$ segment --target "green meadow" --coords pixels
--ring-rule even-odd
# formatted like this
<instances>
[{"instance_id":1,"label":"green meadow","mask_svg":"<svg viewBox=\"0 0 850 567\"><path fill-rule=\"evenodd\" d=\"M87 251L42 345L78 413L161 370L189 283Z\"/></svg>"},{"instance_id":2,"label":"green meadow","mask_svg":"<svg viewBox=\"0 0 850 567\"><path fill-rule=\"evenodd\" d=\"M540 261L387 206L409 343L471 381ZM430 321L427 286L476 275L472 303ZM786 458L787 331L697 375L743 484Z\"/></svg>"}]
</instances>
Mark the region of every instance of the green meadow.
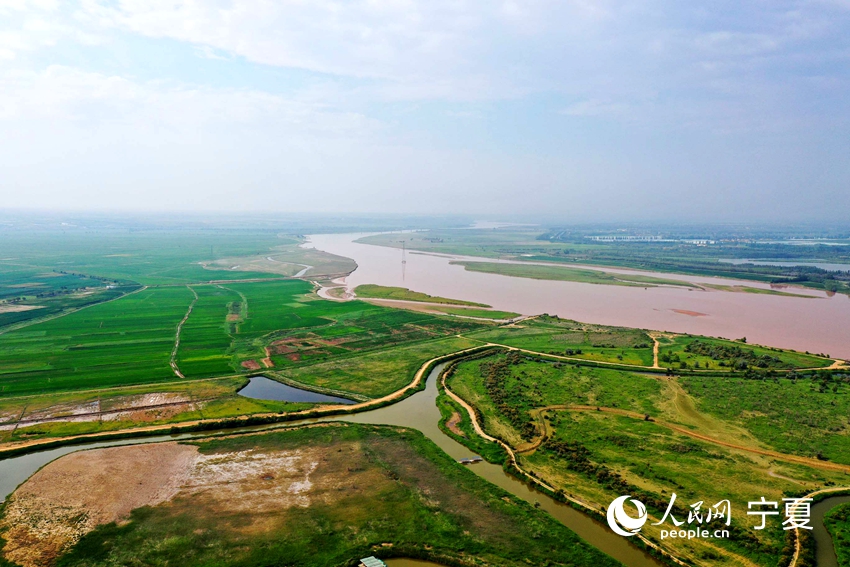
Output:
<instances>
[{"instance_id":1,"label":"green meadow","mask_svg":"<svg viewBox=\"0 0 850 567\"><path fill-rule=\"evenodd\" d=\"M644 330L625 328L600 326L557 318L544 315L525 320L515 326L506 326L482 331L470 336L480 340L543 353L554 354L588 360L646 366L653 366L653 340Z\"/></svg>"},{"instance_id":2,"label":"green meadow","mask_svg":"<svg viewBox=\"0 0 850 567\"><path fill-rule=\"evenodd\" d=\"M520 466L567 497L578 499L599 511L618 495L631 494L646 504L651 515L660 521L674 492L678 497L673 515L686 518L690 504L702 500L705 508L727 498L739 514L729 540L660 540L660 527L645 526L643 533L678 556L698 564L753 564L771 567L788 561L785 533L777 520L764 531L752 531L749 518L741 515L749 502L764 496L775 499L828 486L846 486L850 473L818 467L819 458L849 463L850 438L847 434L846 382L835 392L830 388L823 392L817 376L776 382L716 377L670 377L583 366L505 351L457 364L447 381L448 388L472 405L485 431L515 448ZM466 412L453 406L445 395L440 399L444 417L457 413L455 439L492 458L494 447L477 439ZM762 447L813 458L810 465L758 453Z\"/></svg>"}]
</instances>

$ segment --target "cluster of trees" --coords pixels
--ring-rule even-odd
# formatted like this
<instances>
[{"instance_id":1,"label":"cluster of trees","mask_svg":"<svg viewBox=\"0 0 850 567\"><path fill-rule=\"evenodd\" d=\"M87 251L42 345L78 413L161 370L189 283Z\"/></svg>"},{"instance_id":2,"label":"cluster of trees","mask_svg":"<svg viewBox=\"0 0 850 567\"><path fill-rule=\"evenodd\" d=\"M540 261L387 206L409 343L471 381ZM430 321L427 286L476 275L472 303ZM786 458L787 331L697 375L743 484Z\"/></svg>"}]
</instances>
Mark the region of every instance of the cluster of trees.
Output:
<instances>
[{"instance_id":1,"label":"cluster of trees","mask_svg":"<svg viewBox=\"0 0 850 567\"><path fill-rule=\"evenodd\" d=\"M524 357L518 352L507 352L505 359L481 363L480 369L486 391L501 415L507 418L511 424L520 434L525 439L531 439L536 436L537 430L528 413L521 408L522 402L520 393L515 390L509 390L506 386L507 379L511 377L511 366L520 364Z\"/></svg>"},{"instance_id":2,"label":"cluster of trees","mask_svg":"<svg viewBox=\"0 0 850 567\"><path fill-rule=\"evenodd\" d=\"M687 344L684 349L687 353L708 357L719 362L719 366L728 366L736 370L745 370L751 366L761 368L788 368L789 364L776 357L767 354L757 355L752 349L744 349L739 346L704 342L697 339ZM678 354L671 356L667 353L667 362L679 360Z\"/></svg>"}]
</instances>

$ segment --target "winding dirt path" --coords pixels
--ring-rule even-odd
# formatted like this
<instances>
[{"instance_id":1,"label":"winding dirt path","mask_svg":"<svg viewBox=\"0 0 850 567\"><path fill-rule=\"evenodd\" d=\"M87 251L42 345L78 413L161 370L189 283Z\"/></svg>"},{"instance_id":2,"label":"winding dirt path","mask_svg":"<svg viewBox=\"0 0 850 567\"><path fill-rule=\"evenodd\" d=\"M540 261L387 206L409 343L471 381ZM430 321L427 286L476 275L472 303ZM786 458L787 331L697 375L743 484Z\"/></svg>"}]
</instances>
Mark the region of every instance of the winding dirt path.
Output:
<instances>
[{"instance_id":1,"label":"winding dirt path","mask_svg":"<svg viewBox=\"0 0 850 567\"><path fill-rule=\"evenodd\" d=\"M533 476L519 465L516 453L513 448L501 440L490 435L485 432L479 422L474 408L449 388L446 383L446 374L443 373L440 380L441 385L446 394L454 401L464 408L469 416L476 434L487 440L498 444L505 450L513 467L531 484L553 493L558 492L556 488ZM654 549L673 562L684 567L688 567L688 564L682 561L658 545L648 539L641 534L636 535L647 547ZM598 516L599 511L582 501L560 490L565 499Z\"/></svg>"},{"instance_id":2,"label":"winding dirt path","mask_svg":"<svg viewBox=\"0 0 850 567\"><path fill-rule=\"evenodd\" d=\"M185 315L178 325L175 334L175 343L171 353L170 364L176 376L182 379L186 378L179 369L176 360L177 355L180 343L180 334L183 326L186 322L191 314L194 307L199 298L197 292L192 287L188 286L186 287L193 293L194 297L193 301L191 302Z\"/></svg>"}]
</instances>

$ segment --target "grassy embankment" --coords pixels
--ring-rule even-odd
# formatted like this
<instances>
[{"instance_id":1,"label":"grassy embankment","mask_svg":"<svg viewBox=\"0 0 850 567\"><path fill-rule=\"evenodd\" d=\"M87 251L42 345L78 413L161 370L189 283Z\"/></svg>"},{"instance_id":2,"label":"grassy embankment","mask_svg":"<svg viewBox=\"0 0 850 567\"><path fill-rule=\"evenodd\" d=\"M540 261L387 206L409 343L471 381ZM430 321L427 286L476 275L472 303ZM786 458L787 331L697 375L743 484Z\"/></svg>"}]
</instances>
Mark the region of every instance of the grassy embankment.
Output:
<instances>
[{"instance_id":1,"label":"grassy embankment","mask_svg":"<svg viewBox=\"0 0 850 567\"><path fill-rule=\"evenodd\" d=\"M826 514L824 521L826 527L832 537L835 550L838 560L838 566L850 565L850 504L844 504L835 508Z\"/></svg>"},{"instance_id":2,"label":"grassy embankment","mask_svg":"<svg viewBox=\"0 0 850 567\"><path fill-rule=\"evenodd\" d=\"M475 407L485 430L520 451L519 465L547 483L601 510L620 494L631 494L646 503L651 515L660 520L672 492L676 492L679 519L691 503L704 500L704 507L728 498L737 512L762 496L780 498L789 493L805 493L818 487L850 484L850 470L831 470L819 465L818 454L842 464L850 463L848 435L815 433L822 426L847 428L847 411L842 409L850 389L846 379L839 378L839 391L820 392L807 377L795 388L789 380L780 380L763 410L767 415L759 416L753 409L760 404L763 383L730 378L667 378L547 361L512 353L459 364L447 385ZM739 513L730 540L665 541L661 543L677 555L703 564L773 565L786 554L784 533L776 521L765 531L753 531ZM453 427L464 435L455 437L488 456L493 448L475 438L464 411L444 407L444 416L456 413L463 419ZM811 457L808 461L757 452L764 449ZM804 408L825 407L810 424L805 410L795 410L802 403ZM706 380L706 397L687 385L693 380ZM644 527L645 534L660 543L658 527ZM724 414L720 408L737 408ZM835 423L822 422L830 416Z\"/></svg>"},{"instance_id":3,"label":"grassy embankment","mask_svg":"<svg viewBox=\"0 0 850 567\"><path fill-rule=\"evenodd\" d=\"M435 296L399 287L390 287L368 284L357 286L355 293L357 297L367 299L388 300L421 303L428 305L416 306L397 304L398 308L439 313L450 315L497 320L508 320L521 316L517 313L490 309L489 305L478 303Z\"/></svg>"},{"instance_id":4,"label":"grassy embankment","mask_svg":"<svg viewBox=\"0 0 850 567\"><path fill-rule=\"evenodd\" d=\"M384 286L369 284L365 284L357 287L354 291L357 296L362 298L381 299L422 302L459 306L463 306L489 308L490 306L485 304L434 296L427 294L413 291L407 288Z\"/></svg>"},{"instance_id":5,"label":"grassy embankment","mask_svg":"<svg viewBox=\"0 0 850 567\"><path fill-rule=\"evenodd\" d=\"M38 482L74 464L70 455L51 464L17 491L5 508L6 517L15 516L15 525L4 524L5 556L24 560L25 567L35 567L35 561L58 557L58 567L142 564L219 565L299 565L308 566L353 565L362 556L431 558L450 565L547 565L612 567L619 564L588 545L556 520L483 480L453 461L417 431L389 427L336 424L259 434L231 436L196 442L197 454L165 444L161 447L189 462L183 465L168 461L159 466L177 468L183 480L168 499L132 510L128 520L97 525L73 523L87 512L85 495L62 494L55 483ZM121 490L125 474L100 480L94 463L78 471L78 485L99 484L91 488L108 493L120 510L122 502L136 496ZM144 465L157 457L157 447L147 447ZM36 497L41 505L37 514L27 504ZM134 447L110 450L130 454ZM36 527L51 526L47 534Z\"/></svg>"}]
</instances>

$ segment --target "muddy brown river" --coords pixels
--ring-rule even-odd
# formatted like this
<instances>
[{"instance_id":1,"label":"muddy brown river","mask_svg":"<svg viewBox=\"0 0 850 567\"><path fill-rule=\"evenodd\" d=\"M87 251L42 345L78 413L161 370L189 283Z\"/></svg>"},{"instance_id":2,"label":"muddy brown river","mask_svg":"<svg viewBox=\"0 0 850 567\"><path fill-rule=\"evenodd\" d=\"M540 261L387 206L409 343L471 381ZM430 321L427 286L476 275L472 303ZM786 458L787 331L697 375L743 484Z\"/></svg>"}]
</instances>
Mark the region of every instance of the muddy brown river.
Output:
<instances>
[{"instance_id":1,"label":"muddy brown river","mask_svg":"<svg viewBox=\"0 0 850 567\"><path fill-rule=\"evenodd\" d=\"M531 315L546 313L583 322L722 337L732 339L747 337L749 342L816 353L822 353L841 358L850 358L850 297L840 294L829 297L825 292L795 288L784 290L811 297L793 297L712 290L704 291L668 286L645 288L530 279L467 271L461 266L449 264L452 259L495 261L488 259L415 253L408 250L403 267L402 250L353 242L366 234L325 234L310 236L309 246L355 260L359 267L344 281L349 290L366 283L390 286L399 286L434 295L489 304L496 309ZM608 272L647 275L702 284L741 285L758 288L769 288L768 284L719 278L604 268ZM585 266L590 269L601 270L599 266Z\"/></svg>"}]
</instances>

